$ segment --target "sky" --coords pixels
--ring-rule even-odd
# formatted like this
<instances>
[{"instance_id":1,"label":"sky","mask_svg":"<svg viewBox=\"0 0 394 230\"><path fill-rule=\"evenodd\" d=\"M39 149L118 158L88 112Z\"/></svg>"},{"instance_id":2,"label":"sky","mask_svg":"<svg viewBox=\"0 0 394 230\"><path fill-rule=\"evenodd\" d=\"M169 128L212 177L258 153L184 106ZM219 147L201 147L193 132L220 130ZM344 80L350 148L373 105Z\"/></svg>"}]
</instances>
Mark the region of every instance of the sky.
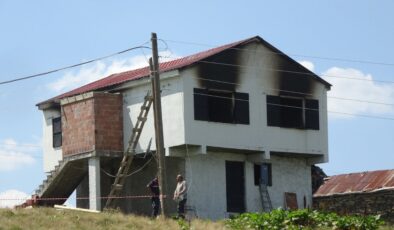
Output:
<instances>
[{"instance_id":1,"label":"sky","mask_svg":"<svg viewBox=\"0 0 394 230\"><path fill-rule=\"evenodd\" d=\"M39 1L0 0L0 82L43 72L100 57L149 42L151 32L156 32L159 38L165 41L158 44L162 56L172 58L189 55L213 47L258 35L332 84L332 89L329 93L329 162L320 165L328 175L394 168L394 31L392 27L394 2L389 0L375 1L353 0L345 1L341 0L321 1L312 0L254 1L150 1L74 1ZM11 198L29 196L39 186L44 178L42 158L42 114L35 105L42 101L79 86L114 73L146 65L150 50L140 49L87 65L23 81L0 85L0 201L0 207L12 205Z\"/></svg>"}]
</instances>

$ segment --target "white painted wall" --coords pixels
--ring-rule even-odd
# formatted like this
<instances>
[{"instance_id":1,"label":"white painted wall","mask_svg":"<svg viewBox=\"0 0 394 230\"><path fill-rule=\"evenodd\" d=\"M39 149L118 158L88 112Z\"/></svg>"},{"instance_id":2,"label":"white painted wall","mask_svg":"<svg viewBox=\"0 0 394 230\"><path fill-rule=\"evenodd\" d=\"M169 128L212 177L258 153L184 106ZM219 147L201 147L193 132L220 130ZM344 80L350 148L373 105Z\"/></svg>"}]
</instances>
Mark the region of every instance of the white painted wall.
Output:
<instances>
[{"instance_id":1,"label":"white painted wall","mask_svg":"<svg viewBox=\"0 0 394 230\"><path fill-rule=\"evenodd\" d=\"M165 148L186 144L250 150L299 153L308 154L312 156L323 156L319 163L328 161L327 101L325 85L318 83L312 98L319 99L320 113L320 130L302 130L267 126L266 101L266 94L274 94L277 87L274 82L277 72L271 70L282 56L271 54L271 50L260 44L254 43L242 48L253 50L256 52L242 52L241 66L250 66L250 68L242 68L241 80L236 90L240 92L249 93L250 125L220 123L194 120L194 111L193 88L198 87L198 75L195 67L186 68L179 71L175 70L161 74L163 121ZM127 83L121 86L118 90L123 93L124 103L124 144L126 148L131 132L132 125L136 122L144 96L151 87L150 82L145 78L140 80ZM52 129L51 118L60 116L58 111L44 110L44 170L49 171L61 157L61 149L52 149ZM143 130L137 151L144 152L148 146L149 140L153 137L151 149L155 149L153 114L153 108L149 115L148 120Z\"/></svg>"},{"instance_id":2,"label":"white painted wall","mask_svg":"<svg viewBox=\"0 0 394 230\"><path fill-rule=\"evenodd\" d=\"M306 153L317 156L323 156L325 163L328 159L328 141L327 118L327 108L326 89L324 85L320 83L316 84L312 98L319 100L320 124L320 130L305 130L267 126L266 95L278 95L275 89L279 89L274 80L277 76L277 72L272 70L278 60L282 56L273 54L272 51L259 44L251 44L242 48L246 49L255 50L257 52L242 52L241 66L249 66L249 68L242 68L241 80L235 91L249 93L250 125L232 124L194 120L194 107L193 88L199 88L197 68L193 67L180 71L183 78L185 95L184 96L186 143L198 145L202 145L240 149L258 150L299 153Z\"/></svg>"},{"instance_id":3,"label":"white painted wall","mask_svg":"<svg viewBox=\"0 0 394 230\"><path fill-rule=\"evenodd\" d=\"M162 110L163 124L164 142L165 148L181 145L185 143L184 132L185 134L184 125L184 121L183 117L184 111L182 80L179 76L175 75L167 77L164 73L161 81L162 97ZM151 89L151 85L149 81L147 83L133 87L133 88L123 91L123 106L124 110L123 114L124 124L124 141L125 149L127 148L128 142L131 135L132 128L136 122L140 111L140 109L147 91ZM151 151L156 149L154 136L155 136L153 112L153 103L151 109L149 112L147 121L142 131L138 147L137 148L137 152L145 152L147 148L150 139L152 138Z\"/></svg>"},{"instance_id":4,"label":"white painted wall","mask_svg":"<svg viewBox=\"0 0 394 230\"><path fill-rule=\"evenodd\" d=\"M227 212L226 197L226 186L225 161L240 161L245 162L245 203L247 212L257 212L262 210L261 200L258 186L254 186L254 162L246 161L246 155L242 154L218 153L209 153L205 155L190 155L185 159L186 169L186 179L188 186L188 196L187 205L194 206L199 217L213 219L220 219L230 216ZM264 161L272 164L272 182L273 186L268 188L273 207L276 208L284 206L284 192L293 192L297 194L297 201L300 208L303 207L303 197L305 196L307 201L307 205L311 205L312 198L311 189L311 174L310 165L306 163L306 160L302 158L288 158L274 156L268 161Z\"/></svg>"},{"instance_id":5,"label":"white painted wall","mask_svg":"<svg viewBox=\"0 0 394 230\"><path fill-rule=\"evenodd\" d=\"M62 152L61 147L57 148L53 148L53 136L52 123L52 119L59 117L60 117L60 111L52 109L45 109L47 110L43 110L43 164L44 172L48 172L54 169L54 168L58 163L58 161L62 160Z\"/></svg>"}]
</instances>

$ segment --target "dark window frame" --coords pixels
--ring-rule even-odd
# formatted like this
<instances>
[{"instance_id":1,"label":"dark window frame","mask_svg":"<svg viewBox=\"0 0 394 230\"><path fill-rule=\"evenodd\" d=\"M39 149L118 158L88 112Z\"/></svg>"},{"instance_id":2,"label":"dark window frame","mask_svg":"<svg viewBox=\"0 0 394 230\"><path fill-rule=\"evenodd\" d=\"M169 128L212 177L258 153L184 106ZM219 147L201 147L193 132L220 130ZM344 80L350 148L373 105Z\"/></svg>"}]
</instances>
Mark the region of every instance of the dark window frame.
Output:
<instances>
[{"instance_id":1,"label":"dark window frame","mask_svg":"<svg viewBox=\"0 0 394 230\"><path fill-rule=\"evenodd\" d=\"M315 99L296 97L282 96L266 95L267 111L267 125L271 126L287 128L293 128L315 130L320 130L320 118L319 101Z\"/></svg>"},{"instance_id":2,"label":"dark window frame","mask_svg":"<svg viewBox=\"0 0 394 230\"><path fill-rule=\"evenodd\" d=\"M52 139L53 148L58 148L62 146L62 126L61 117L57 117L52 119Z\"/></svg>"},{"instance_id":3,"label":"dark window frame","mask_svg":"<svg viewBox=\"0 0 394 230\"><path fill-rule=\"evenodd\" d=\"M209 89L193 88L194 98L194 119L198 120L223 123L232 124L241 124L250 125L249 94L247 93L238 92L225 90ZM227 113L225 112L227 109Z\"/></svg>"}]
</instances>

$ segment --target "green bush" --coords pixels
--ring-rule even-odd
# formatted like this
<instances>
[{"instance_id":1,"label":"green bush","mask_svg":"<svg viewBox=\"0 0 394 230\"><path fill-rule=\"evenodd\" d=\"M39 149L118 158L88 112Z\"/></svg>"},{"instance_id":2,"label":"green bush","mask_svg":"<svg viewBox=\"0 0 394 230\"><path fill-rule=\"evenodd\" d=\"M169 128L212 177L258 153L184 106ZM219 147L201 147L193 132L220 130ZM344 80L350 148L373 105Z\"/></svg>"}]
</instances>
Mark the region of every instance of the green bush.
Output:
<instances>
[{"instance_id":1,"label":"green bush","mask_svg":"<svg viewBox=\"0 0 394 230\"><path fill-rule=\"evenodd\" d=\"M245 213L226 221L226 225L232 229L236 230L247 229L287 229L292 230L303 229L330 228L336 230L376 230L384 222L380 220L380 216L359 216L355 215L351 216L340 216L334 213L325 213L304 209L292 211L288 211L280 209L276 209L269 213Z\"/></svg>"}]
</instances>

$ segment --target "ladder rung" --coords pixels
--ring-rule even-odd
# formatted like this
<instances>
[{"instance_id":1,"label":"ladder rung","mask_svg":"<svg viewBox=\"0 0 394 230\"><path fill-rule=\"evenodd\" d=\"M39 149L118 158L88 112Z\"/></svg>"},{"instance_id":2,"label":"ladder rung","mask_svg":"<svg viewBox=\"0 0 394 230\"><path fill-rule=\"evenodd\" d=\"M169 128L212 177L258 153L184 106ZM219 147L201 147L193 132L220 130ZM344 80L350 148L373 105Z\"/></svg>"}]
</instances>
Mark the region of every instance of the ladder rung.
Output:
<instances>
[{"instance_id":1,"label":"ladder rung","mask_svg":"<svg viewBox=\"0 0 394 230\"><path fill-rule=\"evenodd\" d=\"M113 186L112 184L112 189L117 190L121 190L123 187L123 185L119 184L114 184Z\"/></svg>"},{"instance_id":2,"label":"ladder rung","mask_svg":"<svg viewBox=\"0 0 394 230\"><path fill-rule=\"evenodd\" d=\"M141 128L133 128L133 132L140 132L141 130Z\"/></svg>"},{"instance_id":3,"label":"ladder rung","mask_svg":"<svg viewBox=\"0 0 394 230\"><path fill-rule=\"evenodd\" d=\"M138 117L138 120L146 122L145 121L148 119L145 117Z\"/></svg>"},{"instance_id":4,"label":"ladder rung","mask_svg":"<svg viewBox=\"0 0 394 230\"><path fill-rule=\"evenodd\" d=\"M154 100L153 99L153 96L145 96L145 98L143 99L150 101Z\"/></svg>"}]
</instances>

